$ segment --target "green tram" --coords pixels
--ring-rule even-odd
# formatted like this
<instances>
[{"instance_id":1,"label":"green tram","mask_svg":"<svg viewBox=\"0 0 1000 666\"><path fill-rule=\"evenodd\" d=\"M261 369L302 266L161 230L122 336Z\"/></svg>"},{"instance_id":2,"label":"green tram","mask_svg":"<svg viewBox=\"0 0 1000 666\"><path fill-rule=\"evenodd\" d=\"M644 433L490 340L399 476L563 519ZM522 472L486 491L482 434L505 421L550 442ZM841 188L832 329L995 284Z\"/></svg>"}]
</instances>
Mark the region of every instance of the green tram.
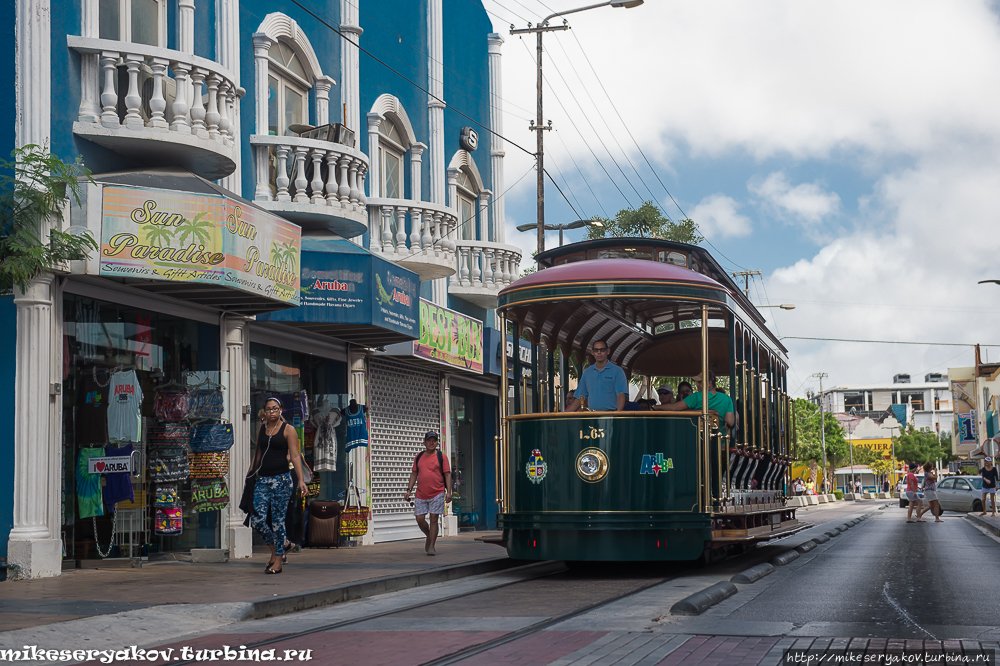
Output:
<instances>
[{"instance_id":1,"label":"green tram","mask_svg":"<svg viewBox=\"0 0 1000 666\"><path fill-rule=\"evenodd\" d=\"M659 239L619 238L579 242L541 253L536 258L542 269L500 291L497 311L504 333L530 340L533 385L529 391L517 353L511 369L502 353L501 434L497 437L499 525L509 557L523 559L584 561L711 560L748 545L804 529L785 502L791 455L791 402L787 394L787 352L740 289L705 249ZM563 411L570 357L583 360L595 340L607 340L611 361L622 367L627 377L640 378L644 394L651 395L651 377L728 376L737 425L729 432L704 400L701 411Z\"/></svg>"}]
</instances>

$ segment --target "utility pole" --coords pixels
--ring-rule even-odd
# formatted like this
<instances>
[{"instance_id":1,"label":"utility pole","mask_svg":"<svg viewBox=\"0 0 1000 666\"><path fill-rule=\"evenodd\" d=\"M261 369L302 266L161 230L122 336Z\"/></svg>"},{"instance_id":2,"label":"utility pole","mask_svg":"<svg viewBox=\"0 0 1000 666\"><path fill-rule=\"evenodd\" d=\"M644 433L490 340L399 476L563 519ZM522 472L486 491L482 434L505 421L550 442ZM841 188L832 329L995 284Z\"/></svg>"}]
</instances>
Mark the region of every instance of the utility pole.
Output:
<instances>
[{"instance_id":1,"label":"utility pole","mask_svg":"<svg viewBox=\"0 0 1000 666\"><path fill-rule=\"evenodd\" d=\"M815 373L811 376L819 379L820 393L820 428L823 456L823 483L825 488L827 473L827 460L825 442L825 427L824 402L824 395L822 385L822 379L830 375L822 373Z\"/></svg>"},{"instance_id":2,"label":"utility pole","mask_svg":"<svg viewBox=\"0 0 1000 666\"><path fill-rule=\"evenodd\" d=\"M736 278L743 277L745 282L744 294L749 298L749 278L753 276L762 276L761 271L747 270L745 271L741 271L733 272L731 275Z\"/></svg>"}]
</instances>

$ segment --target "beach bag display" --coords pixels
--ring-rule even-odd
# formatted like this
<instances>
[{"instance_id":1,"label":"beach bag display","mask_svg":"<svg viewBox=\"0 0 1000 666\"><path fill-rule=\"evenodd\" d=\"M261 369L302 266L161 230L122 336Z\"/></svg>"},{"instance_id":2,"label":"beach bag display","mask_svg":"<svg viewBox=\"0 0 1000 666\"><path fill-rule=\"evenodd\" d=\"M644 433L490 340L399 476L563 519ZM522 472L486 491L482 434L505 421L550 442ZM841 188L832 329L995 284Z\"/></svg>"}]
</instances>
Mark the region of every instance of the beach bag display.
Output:
<instances>
[{"instance_id":1,"label":"beach bag display","mask_svg":"<svg viewBox=\"0 0 1000 666\"><path fill-rule=\"evenodd\" d=\"M184 446L189 443L191 436L191 429L187 424L170 422L158 423L147 426L147 442L150 447L171 447Z\"/></svg>"},{"instance_id":2,"label":"beach bag display","mask_svg":"<svg viewBox=\"0 0 1000 666\"><path fill-rule=\"evenodd\" d=\"M307 483L307 491L306 498L314 498L319 496L321 489L321 484L319 475L314 475L311 481Z\"/></svg>"},{"instance_id":3,"label":"beach bag display","mask_svg":"<svg viewBox=\"0 0 1000 666\"><path fill-rule=\"evenodd\" d=\"M232 423L215 423L192 426L190 436L190 445L192 450L199 453L228 451L234 443L234 432Z\"/></svg>"},{"instance_id":4,"label":"beach bag display","mask_svg":"<svg viewBox=\"0 0 1000 666\"><path fill-rule=\"evenodd\" d=\"M228 506L230 500L228 487L224 479L202 479L194 480L191 485L191 510L195 512L217 511Z\"/></svg>"},{"instance_id":5,"label":"beach bag display","mask_svg":"<svg viewBox=\"0 0 1000 666\"><path fill-rule=\"evenodd\" d=\"M357 537L364 536L368 531L368 524L370 516L370 508L361 505L360 494L355 486L354 491L357 501L357 505L350 505L351 500L350 491L348 494L348 504L343 510L340 517L340 535L347 537Z\"/></svg>"},{"instance_id":6,"label":"beach bag display","mask_svg":"<svg viewBox=\"0 0 1000 666\"><path fill-rule=\"evenodd\" d=\"M219 452L193 453L189 454L190 466L190 476L197 479L218 478L226 476L229 468L229 455L228 451L217 451Z\"/></svg>"},{"instance_id":7,"label":"beach bag display","mask_svg":"<svg viewBox=\"0 0 1000 666\"><path fill-rule=\"evenodd\" d=\"M175 483L162 483L156 485L156 489L154 501L154 506L159 507L170 507L178 505L180 501L179 494L179 485Z\"/></svg>"},{"instance_id":8,"label":"beach bag display","mask_svg":"<svg viewBox=\"0 0 1000 666\"><path fill-rule=\"evenodd\" d=\"M154 481L175 481L187 478L191 472L187 453L183 450L171 450L171 452L158 452L154 457L150 458L149 465L150 478Z\"/></svg>"},{"instance_id":9,"label":"beach bag display","mask_svg":"<svg viewBox=\"0 0 1000 666\"><path fill-rule=\"evenodd\" d=\"M183 528L182 510L178 507L172 508L159 508L155 510L154 525L154 531L156 535L175 536L182 534Z\"/></svg>"},{"instance_id":10,"label":"beach bag display","mask_svg":"<svg viewBox=\"0 0 1000 666\"><path fill-rule=\"evenodd\" d=\"M167 422L176 422L183 421L188 418L190 407L190 395L187 390L169 392L165 391L158 391L154 398L153 410L155 415L160 421Z\"/></svg>"},{"instance_id":11,"label":"beach bag display","mask_svg":"<svg viewBox=\"0 0 1000 666\"><path fill-rule=\"evenodd\" d=\"M224 397L221 388L202 388L191 391L190 396L190 406L188 418L194 420L211 420L221 418L224 411Z\"/></svg>"}]
</instances>

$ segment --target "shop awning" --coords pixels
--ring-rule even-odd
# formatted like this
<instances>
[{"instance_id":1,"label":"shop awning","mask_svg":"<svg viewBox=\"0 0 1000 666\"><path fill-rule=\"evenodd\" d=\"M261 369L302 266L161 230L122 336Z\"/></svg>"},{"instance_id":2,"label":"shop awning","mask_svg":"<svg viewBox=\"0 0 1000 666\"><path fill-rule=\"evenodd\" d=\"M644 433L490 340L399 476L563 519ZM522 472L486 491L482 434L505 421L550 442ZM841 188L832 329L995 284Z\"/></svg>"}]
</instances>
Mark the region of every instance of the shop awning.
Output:
<instances>
[{"instance_id":1,"label":"shop awning","mask_svg":"<svg viewBox=\"0 0 1000 666\"><path fill-rule=\"evenodd\" d=\"M212 182L177 167L101 174L94 176L95 185L85 186L86 202L70 211L76 226L85 226L101 243L99 262L88 262L87 272L150 292L243 315L250 315L297 306L299 299L299 271L301 228Z\"/></svg>"},{"instance_id":2,"label":"shop awning","mask_svg":"<svg viewBox=\"0 0 1000 666\"><path fill-rule=\"evenodd\" d=\"M419 278L415 273L386 260L346 240L305 238L302 243L302 291L300 307L258 316L258 320L284 323L319 334L332 336L350 342L372 348L416 339L418 335Z\"/></svg>"}]
</instances>

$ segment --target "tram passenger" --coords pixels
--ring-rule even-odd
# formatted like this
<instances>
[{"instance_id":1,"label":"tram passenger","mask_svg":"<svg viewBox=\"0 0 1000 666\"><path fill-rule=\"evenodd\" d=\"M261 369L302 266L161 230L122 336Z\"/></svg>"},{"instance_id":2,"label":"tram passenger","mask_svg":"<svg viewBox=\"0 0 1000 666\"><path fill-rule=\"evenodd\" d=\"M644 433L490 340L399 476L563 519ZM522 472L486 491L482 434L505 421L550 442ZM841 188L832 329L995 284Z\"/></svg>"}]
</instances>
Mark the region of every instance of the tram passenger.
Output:
<instances>
[{"instance_id":1,"label":"tram passenger","mask_svg":"<svg viewBox=\"0 0 1000 666\"><path fill-rule=\"evenodd\" d=\"M593 411L623 411L628 397L628 383L623 370L618 366L608 360L610 352L607 340L599 339L593 343L592 351L595 359L595 364L587 367L582 374L575 394L576 400L573 405L567 407L567 411L576 411L580 409L582 400L586 400L588 408Z\"/></svg>"},{"instance_id":2,"label":"tram passenger","mask_svg":"<svg viewBox=\"0 0 1000 666\"><path fill-rule=\"evenodd\" d=\"M677 401L682 401L692 394L693 390L691 385L688 381L683 381L679 383L677 393Z\"/></svg>"},{"instance_id":3,"label":"tram passenger","mask_svg":"<svg viewBox=\"0 0 1000 666\"><path fill-rule=\"evenodd\" d=\"M657 390L657 394L660 404L672 404L674 401L674 394L672 388L668 385L662 385Z\"/></svg>"},{"instance_id":4,"label":"tram passenger","mask_svg":"<svg viewBox=\"0 0 1000 666\"><path fill-rule=\"evenodd\" d=\"M575 411L574 409L570 409L572 405L577 402L575 395L575 389L569 389L566 394L566 401L564 411Z\"/></svg>"},{"instance_id":5,"label":"tram passenger","mask_svg":"<svg viewBox=\"0 0 1000 666\"><path fill-rule=\"evenodd\" d=\"M715 375L709 371L708 382L708 408L717 411L729 428L735 426L735 416L732 399L724 393L717 392L715 388ZM700 374L692 378L700 390L675 403L660 405L654 409L664 411L699 410L702 406L703 382Z\"/></svg>"}]
</instances>

